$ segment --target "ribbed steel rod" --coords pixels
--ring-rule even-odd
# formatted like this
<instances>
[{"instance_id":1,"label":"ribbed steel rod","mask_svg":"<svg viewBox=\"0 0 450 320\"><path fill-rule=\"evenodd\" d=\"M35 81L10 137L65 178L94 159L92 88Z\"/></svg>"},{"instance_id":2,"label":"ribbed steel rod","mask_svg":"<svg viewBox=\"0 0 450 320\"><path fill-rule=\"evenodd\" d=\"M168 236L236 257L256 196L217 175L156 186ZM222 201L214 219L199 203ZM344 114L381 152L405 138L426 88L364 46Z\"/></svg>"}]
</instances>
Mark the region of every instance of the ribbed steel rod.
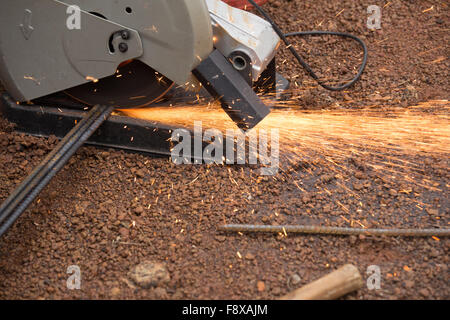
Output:
<instances>
[{"instance_id":1,"label":"ribbed steel rod","mask_svg":"<svg viewBox=\"0 0 450 320\"><path fill-rule=\"evenodd\" d=\"M9 228L26 209L42 190L50 181L63 167L67 162L84 143L110 115L114 108L106 106L96 105L86 115L60 142L57 146L33 171L13 192L8 198L0 207L0 223L4 222L0 227L0 236L4 234Z\"/></svg>"},{"instance_id":2,"label":"ribbed steel rod","mask_svg":"<svg viewBox=\"0 0 450 320\"><path fill-rule=\"evenodd\" d=\"M8 217L13 209L17 206L20 201L21 195L25 195L27 187L29 190L34 182L38 177L38 175L42 175L44 171L52 165L54 159L69 149L74 140L74 137L81 132L85 131L91 124L93 118L96 118L100 110L96 108L90 111L86 118L92 119L89 121L83 120L70 131L61 141L57 147L48 154L45 158L29 175L12 193L2 204L0 207L0 223Z\"/></svg>"},{"instance_id":3,"label":"ribbed steel rod","mask_svg":"<svg viewBox=\"0 0 450 320\"><path fill-rule=\"evenodd\" d=\"M218 227L220 231L233 232L267 233L279 233L310 234L339 235L373 235L394 236L417 237L422 237L435 236L446 237L450 236L450 229L401 229L395 228L389 229L367 228L369 229L344 227L326 227L318 226L296 225L265 225L233 224L229 224Z\"/></svg>"}]
</instances>

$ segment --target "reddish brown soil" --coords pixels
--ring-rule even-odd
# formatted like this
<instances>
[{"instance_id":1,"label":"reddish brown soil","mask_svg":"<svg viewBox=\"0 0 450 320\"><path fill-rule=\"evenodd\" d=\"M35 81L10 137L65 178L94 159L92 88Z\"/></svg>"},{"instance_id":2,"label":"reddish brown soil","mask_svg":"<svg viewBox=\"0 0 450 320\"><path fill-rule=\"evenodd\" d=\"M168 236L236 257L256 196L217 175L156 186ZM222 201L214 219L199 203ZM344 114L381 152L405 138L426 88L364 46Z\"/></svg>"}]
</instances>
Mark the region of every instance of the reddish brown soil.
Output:
<instances>
[{"instance_id":1,"label":"reddish brown soil","mask_svg":"<svg viewBox=\"0 0 450 320\"><path fill-rule=\"evenodd\" d=\"M267 6L268 11L283 28L285 32L316 30L324 30L346 32L357 35L365 41L369 49L368 65L364 77L364 81L360 81L350 90L338 93L326 91L318 87L303 69L298 68L296 62L285 49L279 60L281 72L299 84L299 105L304 108L343 107L374 106L378 108L383 105L407 106L431 99L447 99L449 84L448 36L449 14L448 4L429 1L395 1L270 1L273 6ZM323 79L329 79L334 85L342 79L349 79L353 77L362 59L361 47L354 41L331 36L327 37L290 38L301 55ZM379 5L382 9L381 30L373 31L369 30L366 25L368 14L366 13L368 5ZM432 7L430 11L422 12Z\"/></svg>"},{"instance_id":2,"label":"reddish brown soil","mask_svg":"<svg viewBox=\"0 0 450 320\"><path fill-rule=\"evenodd\" d=\"M448 263L450 241L445 238L382 238L362 237L255 235L224 234L215 230L223 223L262 223L266 224L313 223L325 225L349 226L342 216L372 227L448 227L449 201L448 157L427 154L407 155L404 160L422 164L421 175L433 183L433 190L417 184L405 186L403 182L370 169L364 164L371 159L348 159L339 163L344 167L338 179L321 158L298 164L291 172L260 179L250 167L230 166L175 166L166 159L84 146L0 241L0 299L111 299L274 299L347 263L356 264L365 280L368 265L380 265L382 275L381 290L363 289L348 295L346 299L450 299ZM286 1L276 0L264 6L285 31L320 29L351 32L364 37L370 49L368 69L362 80L353 88L343 93L331 93L313 85L309 77L283 52L278 60L282 72L298 83L298 106L305 108L383 107L408 106L432 99L448 99L448 47L449 11L446 2L424 1ZM56 144L56 139L42 139L14 133L11 125L0 117L0 202L4 199ZM341 67L358 63L357 45L316 39L303 42L302 55L324 74L345 77L345 73L333 68L336 57L342 59ZM144 259L165 262L171 277L170 282L157 288L139 289L131 286L126 273ZM367 5L384 5L381 31L368 31L365 25ZM80 265L82 276L82 290L71 291L66 288L67 266ZM307 192L300 192L293 179L302 181ZM301 281L293 287L291 279L295 273ZM332 195L319 190L325 186Z\"/></svg>"}]
</instances>

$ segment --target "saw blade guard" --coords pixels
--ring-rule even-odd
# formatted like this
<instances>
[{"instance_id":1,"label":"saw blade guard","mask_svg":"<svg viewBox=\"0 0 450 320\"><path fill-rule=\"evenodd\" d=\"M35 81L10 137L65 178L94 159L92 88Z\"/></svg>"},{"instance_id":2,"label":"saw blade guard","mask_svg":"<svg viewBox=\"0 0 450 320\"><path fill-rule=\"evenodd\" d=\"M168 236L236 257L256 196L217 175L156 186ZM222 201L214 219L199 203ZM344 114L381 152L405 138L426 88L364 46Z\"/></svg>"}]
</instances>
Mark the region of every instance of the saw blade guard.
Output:
<instances>
[{"instance_id":1,"label":"saw blade guard","mask_svg":"<svg viewBox=\"0 0 450 320\"><path fill-rule=\"evenodd\" d=\"M30 100L113 75L120 64L125 60L138 59L176 83L183 84L193 79L191 71L212 52L213 47L211 23L205 0L117 0L113 1L95 0L73 0L69 2L52 0L4 0L0 12L0 77L8 91L18 101ZM117 33L127 31L130 37L115 43Z\"/></svg>"}]
</instances>

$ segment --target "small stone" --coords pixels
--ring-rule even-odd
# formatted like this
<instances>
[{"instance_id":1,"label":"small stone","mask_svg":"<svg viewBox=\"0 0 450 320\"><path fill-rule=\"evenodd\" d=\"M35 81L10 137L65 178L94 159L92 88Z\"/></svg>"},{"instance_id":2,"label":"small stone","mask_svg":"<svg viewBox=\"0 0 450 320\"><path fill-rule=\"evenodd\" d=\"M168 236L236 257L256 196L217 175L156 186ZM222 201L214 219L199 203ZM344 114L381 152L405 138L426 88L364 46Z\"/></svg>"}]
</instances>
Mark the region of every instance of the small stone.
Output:
<instances>
[{"instance_id":1,"label":"small stone","mask_svg":"<svg viewBox=\"0 0 450 320\"><path fill-rule=\"evenodd\" d=\"M366 177L366 175L361 171L356 171L355 176L356 178L362 180L360 179L365 179Z\"/></svg>"},{"instance_id":2,"label":"small stone","mask_svg":"<svg viewBox=\"0 0 450 320\"><path fill-rule=\"evenodd\" d=\"M157 262L148 261L144 261L144 262L134 267L128 274L129 278L134 281L137 285L143 288L147 289L151 287L155 287L159 285L164 284L170 281L170 275L166 268L164 264Z\"/></svg>"},{"instance_id":3,"label":"small stone","mask_svg":"<svg viewBox=\"0 0 450 320\"><path fill-rule=\"evenodd\" d=\"M307 203L311 201L311 197L307 194L302 197L302 202L306 204Z\"/></svg>"},{"instance_id":4,"label":"small stone","mask_svg":"<svg viewBox=\"0 0 450 320\"><path fill-rule=\"evenodd\" d=\"M276 8L280 7L282 5L280 1L275 1L271 3L273 4L272 5Z\"/></svg>"},{"instance_id":5,"label":"small stone","mask_svg":"<svg viewBox=\"0 0 450 320\"><path fill-rule=\"evenodd\" d=\"M282 290L278 287L274 287L272 290L272 294L276 296L280 295L281 291Z\"/></svg>"},{"instance_id":6,"label":"small stone","mask_svg":"<svg viewBox=\"0 0 450 320\"><path fill-rule=\"evenodd\" d=\"M179 289L178 288L171 298L174 300L180 300L182 299L184 295L182 291Z\"/></svg>"},{"instance_id":7,"label":"small stone","mask_svg":"<svg viewBox=\"0 0 450 320\"><path fill-rule=\"evenodd\" d=\"M192 241L196 244L198 245L201 244L201 243L203 239L203 237L201 233L197 233L192 236Z\"/></svg>"},{"instance_id":8,"label":"small stone","mask_svg":"<svg viewBox=\"0 0 450 320\"><path fill-rule=\"evenodd\" d=\"M226 239L226 237L224 236L217 235L216 237L215 235L215 240L220 242L224 242Z\"/></svg>"},{"instance_id":9,"label":"small stone","mask_svg":"<svg viewBox=\"0 0 450 320\"><path fill-rule=\"evenodd\" d=\"M140 178L143 178L145 175L146 174L145 170L141 169L140 169L136 171L136 176Z\"/></svg>"},{"instance_id":10,"label":"small stone","mask_svg":"<svg viewBox=\"0 0 450 320\"><path fill-rule=\"evenodd\" d=\"M404 282L405 287L409 289L413 287L415 283L413 282L415 281L407 280Z\"/></svg>"},{"instance_id":11,"label":"small stone","mask_svg":"<svg viewBox=\"0 0 450 320\"><path fill-rule=\"evenodd\" d=\"M259 292L263 292L265 289L265 283L262 281L258 281L257 284L257 289Z\"/></svg>"},{"instance_id":12,"label":"small stone","mask_svg":"<svg viewBox=\"0 0 450 320\"><path fill-rule=\"evenodd\" d=\"M436 249L432 249L429 254L431 258L432 257L434 258L439 256L440 255L438 250Z\"/></svg>"},{"instance_id":13,"label":"small stone","mask_svg":"<svg viewBox=\"0 0 450 320\"><path fill-rule=\"evenodd\" d=\"M113 287L115 288L112 288L110 292L111 296L115 297L119 295L121 292L121 290L117 287Z\"/></svg>"},{"instance_id":14,"label":"small stone","mask_svg":"<svg viewBox=\"0 0 450 320\"><path fill-rule=\"evenodd\" d=\"M144 209L143 206L139 206L134 209L134 213L139 216L144 213Z\"/></svg>"},{"instance_id":15,"label":"small stone","mask_svg":"<svg viewBox=\"0 0 450 320\"><path fill-rule=\"evenodd\" d=\"M420 295L422 295L424 297L428 297L430 293L429 293L428 289L424 288L425 289L422 289L418 291Z\"/></svg>"},{"instance_id":16,"label":"small stone","mask_svg":"<svg viewBox=\"0 0 450 320\"><path fill-rule=\"evenodd\" d=\"M291 277L290 282L290 284L294 286L298 285L301 281L301 277L297 274L293 274Z\"/></svg>"},{"instance_id":17,"label":"small stone","mask_svg":"<svg viewBox=\"0 0 450 320\"><path fill-rule=\"evenodd\" d=\"M130 230L129 230L126 228L123 227L119 229L119 233L121 238L124 239L128 239L128 237L130 234Z\"/></svg>"},{"instance_id":18,"label":"small stone","mask_svg":"<svg viewBox=\"0 0 450 320\"><path fill-rule=\"evenodd\" d=\"M49 144L53 144L57 142L58 140L58 138L54 135L50 135L48 138L48 142Z\"/></svg>"},{"instance_id":19,"label":"small stone","mask_svg":"<svg viewBox=\"0 0 450 320\"><path fill-rule=\"evenodd\" d=\"M49 292L51 294L55 292L56 291L54 287L50 286L48 287L47 288L47 292Z\"/></svg>"},{"instance_id":20,"label":"small stone","mask_svg":"<svg viewBox=\"0 0 450 320\"><path fill-rule=\"evenodd\" d=\"M165 288L158 287L154 289L154 293L157 299L161 299L165 298L165 297L167 294L167 292Z\"/></svg>"},{"instance_id":21,"label":"small stone","mask_svg":"<svg viewBox=\"0 0 450 320\"><path fill-rule=\"evenodd\" d=\"M255 257L252 253L248 253L245 255L245 259L250 260L254 260L255 258Z\"/></svg>"},{"instance_id":22,"label":"small stone","mask_svg":"<svg viewBox=\"0 0 450 320\"><path fill-rule=\"evenodd\" d=\"M393 189L390 189L389 192L390 195L393 196L397 196L397 191Z\"/></svg>"},{"instance_id":23,"label":"small stone","mask_svg":"<svg viewBox=\"0 0 450 320\"><path fill-rule=\"evenodd\" d=\"M357 191L362 190L363 188L363 184L359 182L355 182L354 184L353 182L353 189Z\"/></svg>"},{"instance_id":24,"label":"small stone","mask_svg":"<svg viewBox=\"0 0 450 320\"><path fill-rule=\"evenodd\" d=\"M129 230L127 228L123 227L119 229L119 233L122 239L127 239L129 235Z\"/></svg>"},{"instance_id":25,"label":"small stone","mask_svg":"<svg viewBox=\"0 0 450 320\"><path fill-rule=\"evenodd\" d=\"M75 205L75 208L77 215L82 215L86 213L86 210L90 203L86 201L82 201L82 202Z\"/></svg>"}]
</instances>

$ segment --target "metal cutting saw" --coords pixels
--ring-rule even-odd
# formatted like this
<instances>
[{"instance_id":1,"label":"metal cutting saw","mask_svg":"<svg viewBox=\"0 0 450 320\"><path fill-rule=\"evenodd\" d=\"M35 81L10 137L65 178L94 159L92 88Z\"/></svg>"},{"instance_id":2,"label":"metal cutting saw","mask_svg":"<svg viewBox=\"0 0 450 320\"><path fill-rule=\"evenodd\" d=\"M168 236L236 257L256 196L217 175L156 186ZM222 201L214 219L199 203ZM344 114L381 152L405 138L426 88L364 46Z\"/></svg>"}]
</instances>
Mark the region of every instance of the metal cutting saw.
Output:
<instances>
[{"instance_id":1,"label":"metal cutting saw","mask_svg":"<svg viewBox=\"0 0 450 320\"><path fill-rule=\"evenodd\" d=\"M289 87L289 82L276 72L275 55L282 42L306 71L325 89L339 91L348 88L360 79L366 65L368 53L366 45L360 38L348 33L327 31L305 31L285 34L258 4L266 0L247 0L265 19L218 0L3 0L0 12L0 79L7 92L0 92L0 111L15 127L17 131L40 136L56 136L62 140L0 206L0 236L5 233L40 192L84 143L168 155L172 147L171 126L114 114L113 110L139 107L164 106L165 100L188 96L195 97L208 95L217 100L236 125L244 132L253 128L270 113L270 108L262 102L258 93L271 93L281 97L280 92ZM356 77L335 88L321 81L290 43L288 37L330 35L353 39L359 43L364 51L363 60Z\"/></svg>"},{"instance_id":2,"label":"metal cutting saw","mask_svg":"<svg viewBox=\"0 0 450 320\"><path fill-rule=\"evenodd\" d=\"M272 63L280 41L269 22L249 12L232 7L219 0L60 0L4 0L0 13L0 79L13 99L20 102L30 101L61 92L85 106L104 105L122 108L149 106L160 100L175 87L182 87L186 90L197 91L204 87L212 96L220 101L224 109L241 129L247 130L258 124L270 111L257 96L253 87Z\"/></svg>"},{"instance_id":3,"label":"metal cutting saw","mask_svg":"<svg viewBox=\"0 0 450 320\"><path fill-rule=\"evenodd\" d=\"M288 82L276 72L274 59L281 39L270 23L249 12L238 9L218 0L3 0L0 12L0 79L7 93L0 93L0 109L4 116L16 125L16 130L40 136L54 135L62 139L54 150L47 156L0 206L0 236L7 230L56 174L85 142L100 145L162 154L169 150L171 128L137 119L112 115L113 110L157 105L169 97L202 91L220 102L224 110L242 131L250 130L269 114L270 110L261 100L257 92L265 92L288 86Z\"/></svg>"}]
</instances>

